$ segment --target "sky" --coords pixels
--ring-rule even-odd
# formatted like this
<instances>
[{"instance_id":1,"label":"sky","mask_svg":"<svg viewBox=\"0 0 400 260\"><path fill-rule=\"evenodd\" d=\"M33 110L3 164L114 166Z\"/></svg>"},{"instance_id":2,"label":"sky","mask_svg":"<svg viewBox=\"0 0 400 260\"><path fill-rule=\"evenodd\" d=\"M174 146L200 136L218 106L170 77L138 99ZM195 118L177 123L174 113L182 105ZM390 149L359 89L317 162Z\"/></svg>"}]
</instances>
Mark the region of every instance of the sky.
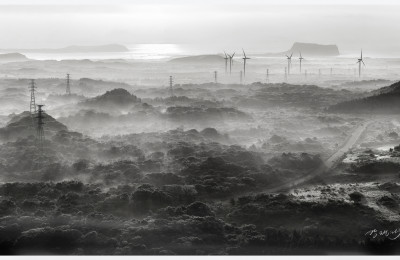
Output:
<instances>
[{"instance_id":1,"label":"sky","mask_svg":"<svg viewBox=\"0 0 400 260\"><path fill-rule=\"evenodd\" d=\"M128 45L150 43L158 44L162 43L194 45L211 52L222 49L246 48L251 52L266 52L283 51L289 49L294 42L308 42L326 44L337 44L343 54L358 52L361 47L368 53L400 54L400 14L400 4L392 0L370 1L343 0L329 1L306 0L302 1L286 0L204 0L200 1L192 0L116 0L112 1L100 0L61 0L57 1L43 0L33 1L21 0L0 0L0 48L55 48L70 45L95 45L116 43Z\"/></svg>"}]
</instances>

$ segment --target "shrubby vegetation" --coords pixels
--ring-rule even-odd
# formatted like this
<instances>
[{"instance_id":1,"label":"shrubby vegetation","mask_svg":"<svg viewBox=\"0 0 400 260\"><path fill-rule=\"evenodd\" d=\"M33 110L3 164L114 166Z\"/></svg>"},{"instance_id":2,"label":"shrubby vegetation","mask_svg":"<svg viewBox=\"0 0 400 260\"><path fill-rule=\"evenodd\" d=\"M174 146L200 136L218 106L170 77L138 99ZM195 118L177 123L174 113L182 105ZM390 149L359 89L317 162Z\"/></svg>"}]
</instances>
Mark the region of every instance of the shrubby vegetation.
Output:
<instances>
[{"instance_id":1,"label":"shrubby vegetation","mask_svg":"<svg viewBox=\"0 0 400 260\"><path fill-rule=\"evenodd\" d=\"M132 185L121 185L105 190L101 185L87 184L77 181L66 181L56 183L8 183L0 186L0 249L2 254L167 254L283 254L304 252L318 254L333 250L375 250L376 243L383 243L388 248L394 250L398 245L394 240L391 244L384 241L370 241L363 236L367 227L373 226L378 228L387 223L381 222L373 209L362 205L338 201L318 202L300 202L289 196L281 194L276 195L264 194L236 198L230 203L219 203L206 200L200 201L194 186L176 185L165 185L158 188L150 184Z\"/></svg>"}]
</instances>

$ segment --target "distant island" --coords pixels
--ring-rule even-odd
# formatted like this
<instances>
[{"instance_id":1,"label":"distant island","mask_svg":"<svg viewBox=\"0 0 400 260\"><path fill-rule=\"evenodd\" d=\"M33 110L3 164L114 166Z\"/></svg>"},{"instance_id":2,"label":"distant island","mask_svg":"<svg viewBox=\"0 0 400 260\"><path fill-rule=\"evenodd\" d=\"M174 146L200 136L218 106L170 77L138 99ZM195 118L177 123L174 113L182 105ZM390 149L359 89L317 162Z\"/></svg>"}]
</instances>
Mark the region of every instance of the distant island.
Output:
<instances>
[{"instance_id":1,"label":"distant island","mask_svg":"<svg viewBox=\"0 0 400 260\"><path fill-rule=\"evenodd\" d=\"M340 55L337 45L326 45L311 43L305 43L295 42L289 50L283 52L277 53L268 53L267 56L277 56L294 54L298 56L301 51L303 57L312 56L336 56Z\"/></svg>"},{"instance_id":2,"label":"distant island","mask_svg":"<svg viewBox=\"0 0 400 260\"><path fill-rule=\"evenodd\" d=\"M0 62L13 62L24 61L28 61L29 59L24 55L20 53L6 53L4 54L0 54Z\"/></svg>"},{"instance_id":3,"label":"distant island","mask_svg":"<svg viewBox=\"0 0 400 260\"><path fill-rule=\"evenodd\" d=\"M170 62L178 63L185 62L189 62L203 63L201 62L208 63L219 62L223 61L224 58L222 56L218 55L198 55L194 56L188 56L171 59Z\"/></svg>"},{"instance_id":4,"label":"distant island","mask_svg":"<svg viewBox=\"0 0 400 260\"><path fill-rule=\"evenodd\" d=\"M101 52L128 52L129 50L128 48L122 45L116 44L107 44L109 45L87 46L82 46L76 45L68 46L63 48L51 49L47 48L39 49L18 49L14 50L4 49L0 50L0 52L10 52L31 53L80 53Z\"/></svg>"}]
</instances>

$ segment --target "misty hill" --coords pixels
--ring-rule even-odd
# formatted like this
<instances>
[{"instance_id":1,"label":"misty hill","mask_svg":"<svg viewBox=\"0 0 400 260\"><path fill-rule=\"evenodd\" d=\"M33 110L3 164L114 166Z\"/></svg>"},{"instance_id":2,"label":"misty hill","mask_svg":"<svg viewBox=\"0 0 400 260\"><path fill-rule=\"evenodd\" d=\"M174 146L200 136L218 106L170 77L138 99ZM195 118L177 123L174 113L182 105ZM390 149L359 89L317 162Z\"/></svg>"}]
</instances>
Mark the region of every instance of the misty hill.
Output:
<instances>
[{"instance_id":1,"label":"misty hill","mask_svg":"<svg viewBox=\"0 0 400 260\"><path fill-rule=\"evenodd\" d=\"M177 58L170 60L170 62L177 63L186 63L184 62L193 63L193 62L200 63L214 63L223 61L224 59L222 56L218 55L199 55L195 56L190 56Z\"/></svg>"},{"instance_id":2,"label":"misty hill","mask_svg":"<svg viewBox=\"0 0 400 260\"><path fill-rule=\"evenodd\" d=\"M31 135L36 135L36 126L35 124L37 119L35 118L32 119L30 112L25 111L20 114L13 116L6 126L0 129L0 139L5 141L9 141L17 139L21 137L25 137ZM58 132L64 130L68 130L66 126L55 119L51 116L47 114L45 114L43 119L45 124L44 127L45 136L52 136Z\"/></svg>"},{"instance_id":3,"label":"misty hill","mask_svg":"<svg viewBox=\"0 0 400 260\"><path fill-rule=\"evenodd\" d=\"M104 94L88 100L84 102L84 104L91 105L103 105L107 106L108 105L125 106L130 105L134 103L139 103L142 101L134 95L133 95L126 90L122 88L117 88L119 89L114 89L110 91L108 91Z\"/></svg>"},{"instance_id":4,"label":"misty hill","mask_svg":"<svg viewBox=\"0 0 400 260\"><path fill-rule=\"evenodd\" d=\"M28 61L29 59L24 55L20 53L7 53L5 54L0 54L0 62L11 62L24 61Z\"/></svg>"},{"instance_id":5,"label":"misty hill","mask_svg":"<svg viewBox=\"0 0 400 260\"><path fill-rule=\"evenodd\" d=\"M226 120L250 120L251 116L242 111L232 107L213 107L209 108L205 107L181 106L176 106L172 107L168 107L165 114L163 116L173 121L178 122L184 122L182 121L191 122L205 122L209 123L215 121L222 122Z\"/></svg>"},{"instance_id":6,"label":"misty hill","mask_svg":"<svg viewBox=\"0 0 400 260\"><path fill-rule=\"evenodd\" d=\"M340 84L335 85L335 87L342 88L347 88L359 89L363 91L365 91L368 89L376 89L370 93L375 94L380 94L381 89L377 89L388 85L391 84L395 83L394 81L383 79L373 79L371 80L351 81L344 82Z\"/></svg>"},{"instance_id":7,"label":"misty hill","mask_svg":"<svg viewBox=\"0 0 400 260\"><path fill-rule=\"evenodd\" d=\"M339 103L328 108L328 112L351 113L364 113L383 114L400 113L400 81L389 86L381 88L370 93L374 95L367 97L348 101Z\"/></svg>"},{"instance_id":8,"label":"misty hill","mask_svg":"<svg viewBox=\"0 0 400 260\"><path fill-rule=\"evenodd\" d=\"M125 52L129 51L129 49L122 45L116 44L107 44L109 45L87 46L82 46L76 45L68 46L63 48L51 49L47 48L39 49L19 49L13 51L15 51L25 53L33 52L50 53L77 53L98 52ZM4 51L8 51L6 50L1 50Z\"/></svg>"},{"instance_id":9,"label":"misty hill","mask_svg":"<svg viewBox=\"0 0 400 260\"><path fill-rule=\"evenodd\" d=\"M375 90L371 91L371 95L377 95L389 93L396 93L400 92L400 82L396 82L390 85L386 86L385 86Z\"/></svg>"},{"instance_id":10,"label":"misty hill","mask_svg":"<svg viewBox=\"0 0 400 260\"><path fill-rule=\"evenodd\" d=\"M296 55L297 55L301 52L303 57L312 56L336 56L340 55L338 48L336 45L326 45L311 43L305 43L295 42L292 47L288 50L284 52L272 54L268 54L271 56L284 55L289 55L292 53Z\"/></svg>"},{"instance_id":11,"label":"misty hill","mask_svg":"<svg viewBox=\"0 0 400 260\"><path fill-rule=\"evenodd\" d=\"M258 88L251 89L248 96L240 97L236 98L237 104L239 106L265 109L264 108L272 106L291 107L298 107L318 109L336 104L339 102L346 101L356 98L358 94L343 89L339 90L335 90L330 88L323 88L313 85L295 85L283 83L271 84L253 83L252 86Z\"/></svg>"},{"instance_id":12,"label":"misty hill","mask_svg":"<svg viewBox=\"0 0 400 260\"><path fill-rule=\"evenodd\" d=\"M122 88L118 88L106 92L105 94L92 98L78 104L81 108L93 110L97 112L105 113L116 116L119 115L138 112L143 111L153 110L152 106L142 102L141 99Z\"/></svg>"}]
</instances>

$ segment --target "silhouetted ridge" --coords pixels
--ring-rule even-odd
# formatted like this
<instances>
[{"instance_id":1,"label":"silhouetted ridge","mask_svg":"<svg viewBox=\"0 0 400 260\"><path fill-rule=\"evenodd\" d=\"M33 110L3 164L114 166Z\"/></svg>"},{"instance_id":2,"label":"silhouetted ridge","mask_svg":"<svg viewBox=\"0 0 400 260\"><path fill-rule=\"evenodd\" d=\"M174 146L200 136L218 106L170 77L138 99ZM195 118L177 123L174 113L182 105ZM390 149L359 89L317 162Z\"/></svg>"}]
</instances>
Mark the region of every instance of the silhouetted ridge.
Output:
<instances>
[{"instance_id":1,"label":"silhouetted ridge","mask_svg":"<svg viewBox=\"0 0 400 260\"><path fill-rule=\"evenodd\" d=\"M365 98L352 100L336 104L328 108L328 112L351 113L366 113L383 114L400 113L400 81L389 86L381 88L370 93L374 95Z\"/></svg>"}]
</instances>

